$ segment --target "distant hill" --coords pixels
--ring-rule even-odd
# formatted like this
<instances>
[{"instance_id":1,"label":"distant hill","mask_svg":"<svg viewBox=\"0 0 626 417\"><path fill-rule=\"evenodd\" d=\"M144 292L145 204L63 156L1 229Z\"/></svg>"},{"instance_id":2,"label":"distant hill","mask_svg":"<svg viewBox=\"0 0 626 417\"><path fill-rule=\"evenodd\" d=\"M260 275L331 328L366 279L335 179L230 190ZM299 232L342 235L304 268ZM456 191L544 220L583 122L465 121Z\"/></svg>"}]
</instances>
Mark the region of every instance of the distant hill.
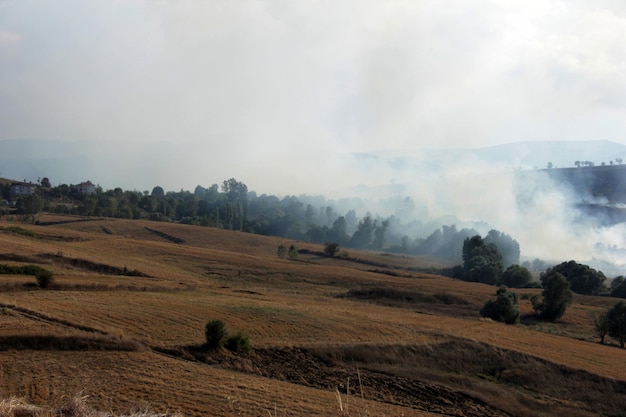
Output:
<instances>
[{"instance_id":1,"label":"distant hill","mask_svg":"<svg viewBox=\"0 0 626 417\"><path fill-rule=\"evenodd\" d=\"M443 168L463 163L478 165L495 165L517 169L541 169L546 168L550 162L554 168L573 167L576 161L590 160L597 165L608 164L618 158L626 159L626 144L600 140L597 141L554 141L520 142L477 148L430 148L414 150L398 150L353 154L355 159L365 163L377 162L382 165L388 165L400 170L420 168Z\"/></svg>"},{"instance_id":2,"label":"distant hill","mask_svg":"<svg viewBox=\"0 0 626 417\"><path fill-rule=\"evenodd\" d=\"M85 141L41 140L25 140L0 140L0 176L20 180L35 181L40 177L49 177L53 185L64 183L70 184L90 180L106 189L120 187L127 189L149 190L157 184L169 190L194 187L198 184L208 186L205 170L216 155L199 153L192 143L181 144L158 142L109 142L105 144ZM359 190L393 184L396 191L404 189L397 184L426 181L454 168L461 167L468 171L495 170L506 172L521 169L545 169L549 163L558 168L572 167L577 160L591 160L598 166L603 162L608 164L618 158L626 159L626 145L608 141L546 141L542 142L521 142L480 148L428 149L383 150L375 152L341 154L337 166L325 166L336 173L336 184L321 184L317 193L325 194L330 191L329 187L342 188L335 193ZM229 172L220 177L209 179L218 183L231 176L243 175Z\"/></svg>"}]
</instances>

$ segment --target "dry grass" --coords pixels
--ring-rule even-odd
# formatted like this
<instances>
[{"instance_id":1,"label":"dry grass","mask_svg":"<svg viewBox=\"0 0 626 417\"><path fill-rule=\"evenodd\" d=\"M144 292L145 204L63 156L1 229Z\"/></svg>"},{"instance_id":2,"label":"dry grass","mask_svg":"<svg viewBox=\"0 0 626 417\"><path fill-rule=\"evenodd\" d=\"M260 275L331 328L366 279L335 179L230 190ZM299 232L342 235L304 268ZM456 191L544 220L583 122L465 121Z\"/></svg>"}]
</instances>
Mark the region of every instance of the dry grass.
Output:
<instances>
[{"instance_id":1,"label":"dry grass","mask_svg":"<svg viewBox=\"0 0 626 417\"><path fill-rule=\"evenodd\" d=\"M87 403L88 396L74 396L58 409L40 407L30 404L23 399L12 397L12 398L0 400L0 417L182 417L181 413L156 413L150 409L131 411L128 413L114 415L108 412L97 411L90 407Z\"/></svg>"},{"instance_id":2,"label":"dry grass","mask_svg":"<svg viewBox=\"0 0 626 417\"><path fill-rule=\"evenodd\" d=\"M66 216L42 216L42 221L66 221L55 225L39 226L0 221L0 255L19 255L29 260L38 259L55 274L56 291L24 291L21 286L29 277L2 276L0 299L0 338L10 342L30 337L54 335L58 340L123 340L145 347L133 352L87 350L71 351L60 349L36 350L6 346L0 357L0 389L2 394L59 409L58 398L84 389L94 407L119 414L130 408L152 404L160 413L178 409L187 416L278 415L341 415L334 387L308 387L273 378L260 377L254 367L243 365L236 371L156 353L153 348L164 351L202 344L204 324L211 319L223 320L232 333L245 332L257 348L305 347L322 349L345 346L432 346L451 340L469 340L608 378L623 379L626 374L626 351L594 342L592 313L616 302L608 298L578 297L559 324L529 322L520 326L507 326L479 319L478 308L495 293L495 288L412 271L407 268L431 268L439 264L432 260L354 251L349 255L402 270L404 277L372 271L371 265L307 255L294 262L276 257L276 248L288 240L177 224L107 219L73 222ZM351 400L363 400L362 407L349 409L350 415L428 415L427 411L400 405L391 398L374 400L357 396ZM418 304L375 303L337 297L350 291L386 287L421 300ZM457 389L470 390L470 381L492 402L502 394L491 381L464 375L468 384ZM75 259L120 270L138 270L150 277L110 275L65 260ZM431 301L445 295L458 302L460 309L447 309ZM557 409L575 416L580 408L560 398ZM452 376L432 368L421 374L444 381ZM293 241L297 247L320 252L322 246ZM522 313L531 313L530 301L522 300ZM9 232L12 225L34 234ZM542 400L555 405L554 399L542 398L533 406L538 408ZM457 359L470 351L464 347L456 352ZM185 243L174 243L163 235L181 239ZM6 263L22 265L18 258ZM521 290L530 295L539 290ZM43 259L40 254L55 254Z\"/></svg>"}]
</instances>

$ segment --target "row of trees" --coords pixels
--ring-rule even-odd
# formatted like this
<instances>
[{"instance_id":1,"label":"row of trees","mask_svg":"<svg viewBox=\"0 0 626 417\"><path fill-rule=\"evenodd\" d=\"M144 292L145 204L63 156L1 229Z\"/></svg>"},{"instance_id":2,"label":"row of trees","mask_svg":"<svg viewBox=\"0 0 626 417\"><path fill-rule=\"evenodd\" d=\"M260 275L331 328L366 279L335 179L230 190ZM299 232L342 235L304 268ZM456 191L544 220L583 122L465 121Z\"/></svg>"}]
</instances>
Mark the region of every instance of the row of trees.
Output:
<instances>
[{"instance_id":1,"label":"row of trees","mask_svg":"<svg viewBox=\"0 0 626 417\"><path fill-rule=\"evenodd\" d=\"M54 187L42 180L36 194L19 197L18 212L28 219L35 220L37 213L44 211L93 216L171 221L309 241L316 243L334 242L343 247L363 249L384 249L401 253L429 255L447 259L460 260L463 240L478 233L475 229L458 229L454 225L437 228L427 237L409 238L407 233L423 227L414 219L407 223L400 216L412 216L413 203L408 197L389 204L388 211L395 207L396 214L385 217L375 216L368 212L362 217L357 216L356 208L363 210L364 202L357 199L335 201L313 196L289 196L282 198L271 195L259 195L249 190L245 183L232 178L206 188L198 185L194 191L167 192L160 186L154 187L151 192L127 191L117 188L105 191L98 186L93 194L83 193L78 187L64 184ZM495 230L488 233L488 241L497 243L503 256L504 265L519 263L519 245L509 236ZM0 190L5 198L10 198L10 187L7 183ZM339 207L345 207L344 213L339 212Z\"/></svg>"},{"instance_id":2,"label":"row of trees","mask_svg":"<svg viewBox=\"0 0 626 417\"><path fill-rule=\"evenodd\" d=\"M565 277L561 274L557 272L552 271L541 276L541 284L543 289L541 297L535 295L530 299L537 316L541 319L551 321L555 321L562 317L566 310L573 300L573 294ZM491 300L487 301L480 311L481 316L486 317L509 324L516 324L520 322L519 299L518 294L503 286L498 289L496 293L496 300Z\"/></svg>"},{"instance_id":3,"label":"row of trees","mask_svg":"<svg viewBox=\"0 0 626 417\"><path fill-rule=\"evenodd\" d=\"M484 239L479 234L465 239L462 246L462 255L463 265L456 270L455 277L472 282L479 282L492 285L503 285L513 287L523 287L531 283L532 276L528 269L518 265L520 253L519 244L509 236L495 230L491 230ZM503 249L507 255L506 261L501 253Z\"/></svg>"},{"instance_id":4,"label":"row of trees","mask_svg":"<svg viewBox=\"0 0 626 417\"><path fill-rule=\"evenodd\" d=\"M531 299L534 308L540 318L553 321L561 317L572 300L573 294L565 277L552 269L542 277L543 290L541 299L535 296ZM607 310L598 314L594 318L595 330L603 345L607 335L616 340L622 349L626 343L626 305L625 301L620 301ZM497 289L496 300L488 300L480 311L481 316L509 324L516 324L520 322L519 299L518 294L510 291L504 287Z\"/></svg>"}]
</instances>

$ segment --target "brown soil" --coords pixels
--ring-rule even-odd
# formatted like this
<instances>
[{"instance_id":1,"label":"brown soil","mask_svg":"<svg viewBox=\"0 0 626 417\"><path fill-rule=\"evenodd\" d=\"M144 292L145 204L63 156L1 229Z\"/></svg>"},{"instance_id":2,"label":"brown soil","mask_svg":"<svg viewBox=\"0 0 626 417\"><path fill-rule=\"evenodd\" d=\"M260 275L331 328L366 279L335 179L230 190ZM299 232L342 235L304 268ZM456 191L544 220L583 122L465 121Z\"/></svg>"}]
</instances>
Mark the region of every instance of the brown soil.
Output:
<instances>
[{"instance_id":1,"label":"brown soil","mask_svg":"<svg viewBox=\"0 0 626 417\"><path fill-rule=\"evenodd\" d=\"M249 371L263 376L286 381L320 389L334 389L349 399L364 398L381 402L408 407L415 409L443 415L475 417L484 416L507 416L510 415L464 393L452 390L444 386L419 380L356 368L329 362L325 362L305 349L295 348L276 348L259 350L243 363L239 362L230 362L225 365L239 368L243 367Z\"/></svg>"}]
</instances>

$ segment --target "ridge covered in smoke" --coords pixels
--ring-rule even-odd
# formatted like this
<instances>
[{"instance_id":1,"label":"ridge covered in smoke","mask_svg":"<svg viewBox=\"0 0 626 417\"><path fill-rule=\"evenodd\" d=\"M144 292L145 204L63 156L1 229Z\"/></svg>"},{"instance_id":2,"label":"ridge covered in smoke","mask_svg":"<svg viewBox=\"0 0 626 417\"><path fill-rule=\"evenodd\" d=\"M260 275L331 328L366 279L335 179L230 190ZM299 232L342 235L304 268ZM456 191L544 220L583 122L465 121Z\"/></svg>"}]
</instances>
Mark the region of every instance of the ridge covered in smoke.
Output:
<instances>
[{"instance_id":1,"label":"ridge covered in smoke","mask_svg":"<svg viewBox=\"0 0 626 417\"><path fill-rule=\"evenodd\" d=\"M617 271L626 265L626 248L624 222L599 218L607 213L589 209L607 201L581 189L565 178L554 173L568 170L545 169L548 162L557 167L573 167L576 161L594 161L597 166L615 163L626 153L626 146L611 142L531 142L472 149L431 149L414 153L385 151L378 153L333 155L324 169L337 179L329 182L304 168L290 173L294 182L301 181L302 189L290 188L282 190L270 182L255 183L247 178L257 178L252 171L211 173L211 157L192 152L193 147L162 143L100 147L90 142L38 141L21 140L17 141L0 141L0 176L33 181L40 177L49 177L53 185L77 183L89 179L105 188L121 187L125 189L149 190L158 184L168 190L191 189L198 184L208 186L232 175L242 180L259 193L323 195L338 203L338 210L356 210L361 216L368 212L381 216L397 215L404 224L419 223L414 229L426 237L436 228L446 225L475 228L485 234L491 227L506 232L519 241L523 256L531 259L537 257L558 262L571 259L589 262L599 268ZM586 172L589 168L571 168ZM280 161L265 161L269 165Z\"/></svg>"}]
</instances>

